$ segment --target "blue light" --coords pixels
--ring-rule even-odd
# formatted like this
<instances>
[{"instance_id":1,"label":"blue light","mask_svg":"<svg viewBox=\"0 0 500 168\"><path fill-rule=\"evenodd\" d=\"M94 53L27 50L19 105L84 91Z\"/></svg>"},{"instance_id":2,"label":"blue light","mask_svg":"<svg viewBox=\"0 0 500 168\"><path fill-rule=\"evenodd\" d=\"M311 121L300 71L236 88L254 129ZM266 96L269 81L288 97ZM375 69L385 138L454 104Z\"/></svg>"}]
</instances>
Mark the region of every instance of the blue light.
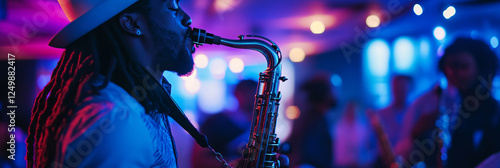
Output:
<instances>
[{"instance_id":1,"label":"blue light","mask_svg":"<svg viewBox=\"0 0 500 168\"><path fill-rule=\"evenodd\" d=\"M390 50L388 45L387 42L381 39L374 39L373 41L369 43L366 52L366 56L367 56L365 64L367 66L367 70L374 76L381 77L383 77L387 75L389 70L389 64Z\"/></svg>"},{"instance_id":2,"label":"blue light","mask_svg":"<svg viewBox=\"0 0 500 168\"><path fill-rule=\"evenodd\" d=\"M495 36L494 36L490 39L490 43L493 48L497 48L499 44L498 38Z\"/></svg>"},{"instance_id":3,"label":"blue light","mask_svg":"<svg viewBox=\"0 0 500 168\"><path fill-rule=\"evenodd\" d=\"M230 111L238 111L239 105L239 103L235 96L231 95L228 95L225 105L225 109L229 110Z\"/></svg>"},{"instance_id":4,"label":"blue light","mask_svg":"<svg viewBox=\"0 0 500 168\"><path fill-rule=\"evenodd\" d=\"M376 105L378 105L378 107L383 107L389 105L390 102L389 87L388 83L384 82L379 82L381 83L376 83L374 84L372 92L374 92L378 97L376 100Z\"/></svg>"},{"instance_id":5,"label":"blue light","mask_svg":"<svg viewBox=\"0 0 500 168\"><path fill-rule=\"evenodd\" d=\"M471 30L471 38L476 39L480 38L480 35L478 31L477 30L473 30L472 32Z\"/></svg>"},{"instance_id":6,"label":"blue light","mask_svg":"<svg viewBox=\"0 0 500 168\"><path fill-rule=\"evenodd\" d=\"M426 167L424 162L418 162L418 163L413 166L413 167L418 168L425 168Z\"/></svg>"},{"instance_id":7,"label":"blue light","mask_svg":"<svg viewBox=\"0 0 500 168\"><path fill-rule=\"evenodd\" d=\"M414 64L415 60L415 53L413 43L411 39L407 37L401 37L397 39L396 40L394 44L394 52L395 70L401 72L407 72L411 70Z\"/></svg>"},{"instance_id":8,"label":"blue light","mask_svg":"<svg viewBox=\"0 0 500 168\"><path fill-rule=\"evenodd\" d=\"M427 38L420 40L420 53L421 57L425 58L429 58L430 54L430 45L431 47L429 40Z\"/></svg>"},{"instance_id":9,"label":"blue light","mask_svg":"<svg viewBox=\"0 0 500 168\"><path fill-rule=\"evenodd\" d=\"M495 76L493 79L492 84L492 91L494 95L494 97L496 100L500 100L500 78L499 76Z\"/></svg>"},{"instance_id":10,"label":"blue light","mask_svg":"<svg viewBox=\"0 0 500 168\"><path fill-rule=\"evenodd\" d=\"M50 75L48 75L42 74L43 75L39 75L37 78L37 85L39 89L43 89L48 83L49 81L50 83Z\"/></svg>"},{"instance_id":11,"label":"blue light","mask_svg":"<svg viewBox=\"0 0 500 168\"><path fill-rule=\"evenodd\" d=\"M438 47L437 52L438 53L436 53L438 57L440 57L444 55L444 46L442 45Z\"/></svg>"},{"instance_id":12,"label":"blue light","mask_svg":"<svg viewBox=\"0 0 500 168\"><path fill-rule=\"evenodd\" d=\"M446 153L443 153L441 156L441 158L443 161L448 159L446 158L448 157Z\"/></svg>"},{"instance_id":13,"label":"blue light","mask_svg":"<svg viewBox=\"0 0 500 168\"><path fill-rule=\"evenodd\" d=\"M440 86L443 90L447 88L448 86L448 82L446 78L447 77L441 76L440 79L440 83L439 84Z\"/></svg>"},{"instance_id":14,"label":"blue light","mask_svg":"<svg viewBox=\"0 0 500 168\"><path fill-rule=\"evenodd\" d=\"M331 76L331 83L336 87L340 87L342 84L342 78L337 74L335 74Z\"/></svg>"}]
</instances>

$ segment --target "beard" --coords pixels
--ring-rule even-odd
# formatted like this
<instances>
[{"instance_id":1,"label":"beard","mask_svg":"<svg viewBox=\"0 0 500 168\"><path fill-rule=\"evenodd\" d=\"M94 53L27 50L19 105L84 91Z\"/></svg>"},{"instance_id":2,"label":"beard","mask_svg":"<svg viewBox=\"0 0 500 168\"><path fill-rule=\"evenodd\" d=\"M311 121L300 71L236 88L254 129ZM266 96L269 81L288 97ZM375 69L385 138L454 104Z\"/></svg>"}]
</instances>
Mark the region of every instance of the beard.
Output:
<instances>
[{"instance_id":1,"label":"beard","mask_svg":"<svg viewBox=\"0 0 500 168\"><path fill-rule=\"evenodd\" d=\"M184 35L184 37L180 37L178 34L173 31L163 28L158 24L150 19L149 23L150 31L152 32L154 43L159 50L155 55L155 62L160 66L161 70L165 70L169 71L176 72L178 76L184 76L189 74L193 71L194 67L194 63L190 49L186 46L187 35Z\"/></svg>"}]
</instances>

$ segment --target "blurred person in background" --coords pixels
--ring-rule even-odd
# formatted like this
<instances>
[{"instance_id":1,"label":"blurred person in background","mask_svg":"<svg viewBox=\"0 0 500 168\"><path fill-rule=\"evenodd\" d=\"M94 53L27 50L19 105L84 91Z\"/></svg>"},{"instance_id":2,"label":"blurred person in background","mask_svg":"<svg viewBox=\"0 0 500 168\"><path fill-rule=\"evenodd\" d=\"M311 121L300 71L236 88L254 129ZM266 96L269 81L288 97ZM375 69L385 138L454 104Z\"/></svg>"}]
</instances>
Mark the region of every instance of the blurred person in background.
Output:
<instances>
[{"instance_id":1,"label":"blurred person in background","mask_svg":"<svg viewBox=\"0 0 500 168\"><path fill-rule=\"evenodd\" d=\"M368 116L377 137L378 145L379 152L376 166L387 167L394 162L395 156L397 155L394 151L394 147L400 139L403 123L403 118L405 114L408 107L408 96L412 83L412 78L408 76L402 75L397 75L392 78L391 83L392 103L391 101L390 105L382 109L375 113L370 110L367 110Z\"/></svg>"},{"instance_id":2,"label":"blurred person in background","mask_svg":"<svg viewBox=\"0 0 500 168\"><path fill-rule=\"evenodd\" d=\"M318 75L300 85L296 98L296 103L300 111L300 115L298 119L294 121L292 133L288 139L291 149L291 153L289 154L291 167L310 166L321 168L332 167L333 150L332 143L333 142L330 129L332 123L325 116L328 111L337 105L337 99L333 93L334 89L329 79L325 76Z\"/></svg>"},{"instance_id":3,"label":"blurred person in background","mask_svg":"<svg viewBox=\"0 0 500 168\"><path fill-rule=\"evenodd\" d=\"M475 167L487 158L500 150L500 114L497 101L493 98L491 90L492 86L492 81L496 74L498 65L498 58L490 47L484 41L467 38L457 38L445 51L439 62L439 68L447 78L448 84L446 90L438 86L415 101L410 107L404 121L406 134L403 141L398 145L399 150L406 154L406 164L411 165L418 161L424 162L427 167Z\"/></svg>"},{"instance_id":4,"label":"blurred person in background","mask_svg":"<svg viewBox=\"0 0 500 168\"><path fill-rule=\"evenodd\" d=\"M351 101L347 103L345 108L341 117L335 126L334 137L334 159L336 167L345 168L371 167L375 159L376 144L373 139L373 135L368 124L368 122L364 116L359 113L360 109L356 101Z\"/></svg>"},{"instance_id":5,"label":"blurred person in background","mask_svg":"<svg viewBox=\"0 0 500 168\"><path fill-rule=\"evenodd\" d=\"M252 80L241 80L236 86L233 93L238 101L238 111L227 111L209 116L201 126L200 128L200 132L206 135L213 149L221 153L227 161L231 161L242 157L242 151L246 146L248 142L248 137L250 133L250 128L252 117L257 86L257 82ZM206 148L202 148L198 145L194 144L191 160L193 168L217 168L221 167L221 163L215 158L213 152Z\"/></svg>"}]
</instances>

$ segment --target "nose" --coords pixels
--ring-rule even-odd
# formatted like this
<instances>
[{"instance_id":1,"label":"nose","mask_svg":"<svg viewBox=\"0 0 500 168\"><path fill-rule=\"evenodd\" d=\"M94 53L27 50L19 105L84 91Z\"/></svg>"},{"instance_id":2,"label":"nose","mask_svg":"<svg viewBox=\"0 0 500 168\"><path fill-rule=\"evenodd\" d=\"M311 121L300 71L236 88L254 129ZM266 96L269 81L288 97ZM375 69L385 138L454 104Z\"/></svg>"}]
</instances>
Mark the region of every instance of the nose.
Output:
<instances>
[{"instance_id":1,"label":"nose","mask_svg":"<svg viewBox=\"0 0 500 168\"><path fill-rule=\"evenodd\" d=\"M188 27L192 24L192 21L190 17L184 10L180 9L180 13L182 17L182 18L181 22L183 26Z\"/></svg>"}]
</instances>

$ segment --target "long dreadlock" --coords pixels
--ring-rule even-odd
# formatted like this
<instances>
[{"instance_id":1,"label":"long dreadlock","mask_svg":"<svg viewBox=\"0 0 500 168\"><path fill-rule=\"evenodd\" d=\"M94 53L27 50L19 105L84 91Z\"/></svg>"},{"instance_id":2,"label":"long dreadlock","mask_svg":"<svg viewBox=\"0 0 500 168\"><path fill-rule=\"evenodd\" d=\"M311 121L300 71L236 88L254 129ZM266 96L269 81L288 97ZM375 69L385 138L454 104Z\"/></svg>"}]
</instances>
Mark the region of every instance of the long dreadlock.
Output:
<instances>
[{"instance_id":1,"label":"long dreadlock","mask_svg":"<svg viewBox=\"0 0 500 168\"><path fill-rule=\"evenodd\" d=\"M158 100L152 90L146 90L146 99L137 99L142 94L137 92L134 88L145 84L140 80L147 73L143 67L139 66L127 50L127 46L123 37L123 32L118 23L118 14L67 47L63 53L56 67L52 73L50 81L39 94L36 99L32 112L32 117L28 132L27 145L27 153L26 158L28 167L49 167L57 164L55 156L57 149L56 143L66 127L71 117L76 113L75 108L82 99L83 85L95 79L100 74L105 77L104 82L100 85L95 86L91 84L91 90L89 94L98 94L99 91L107 86L110 81L115 83L120 86L140 102L148 113L158 108ZM124 10L122 13L139 12L145 14L148 10L149 0L141 0Z\"/></svg>"}]
</instances>

